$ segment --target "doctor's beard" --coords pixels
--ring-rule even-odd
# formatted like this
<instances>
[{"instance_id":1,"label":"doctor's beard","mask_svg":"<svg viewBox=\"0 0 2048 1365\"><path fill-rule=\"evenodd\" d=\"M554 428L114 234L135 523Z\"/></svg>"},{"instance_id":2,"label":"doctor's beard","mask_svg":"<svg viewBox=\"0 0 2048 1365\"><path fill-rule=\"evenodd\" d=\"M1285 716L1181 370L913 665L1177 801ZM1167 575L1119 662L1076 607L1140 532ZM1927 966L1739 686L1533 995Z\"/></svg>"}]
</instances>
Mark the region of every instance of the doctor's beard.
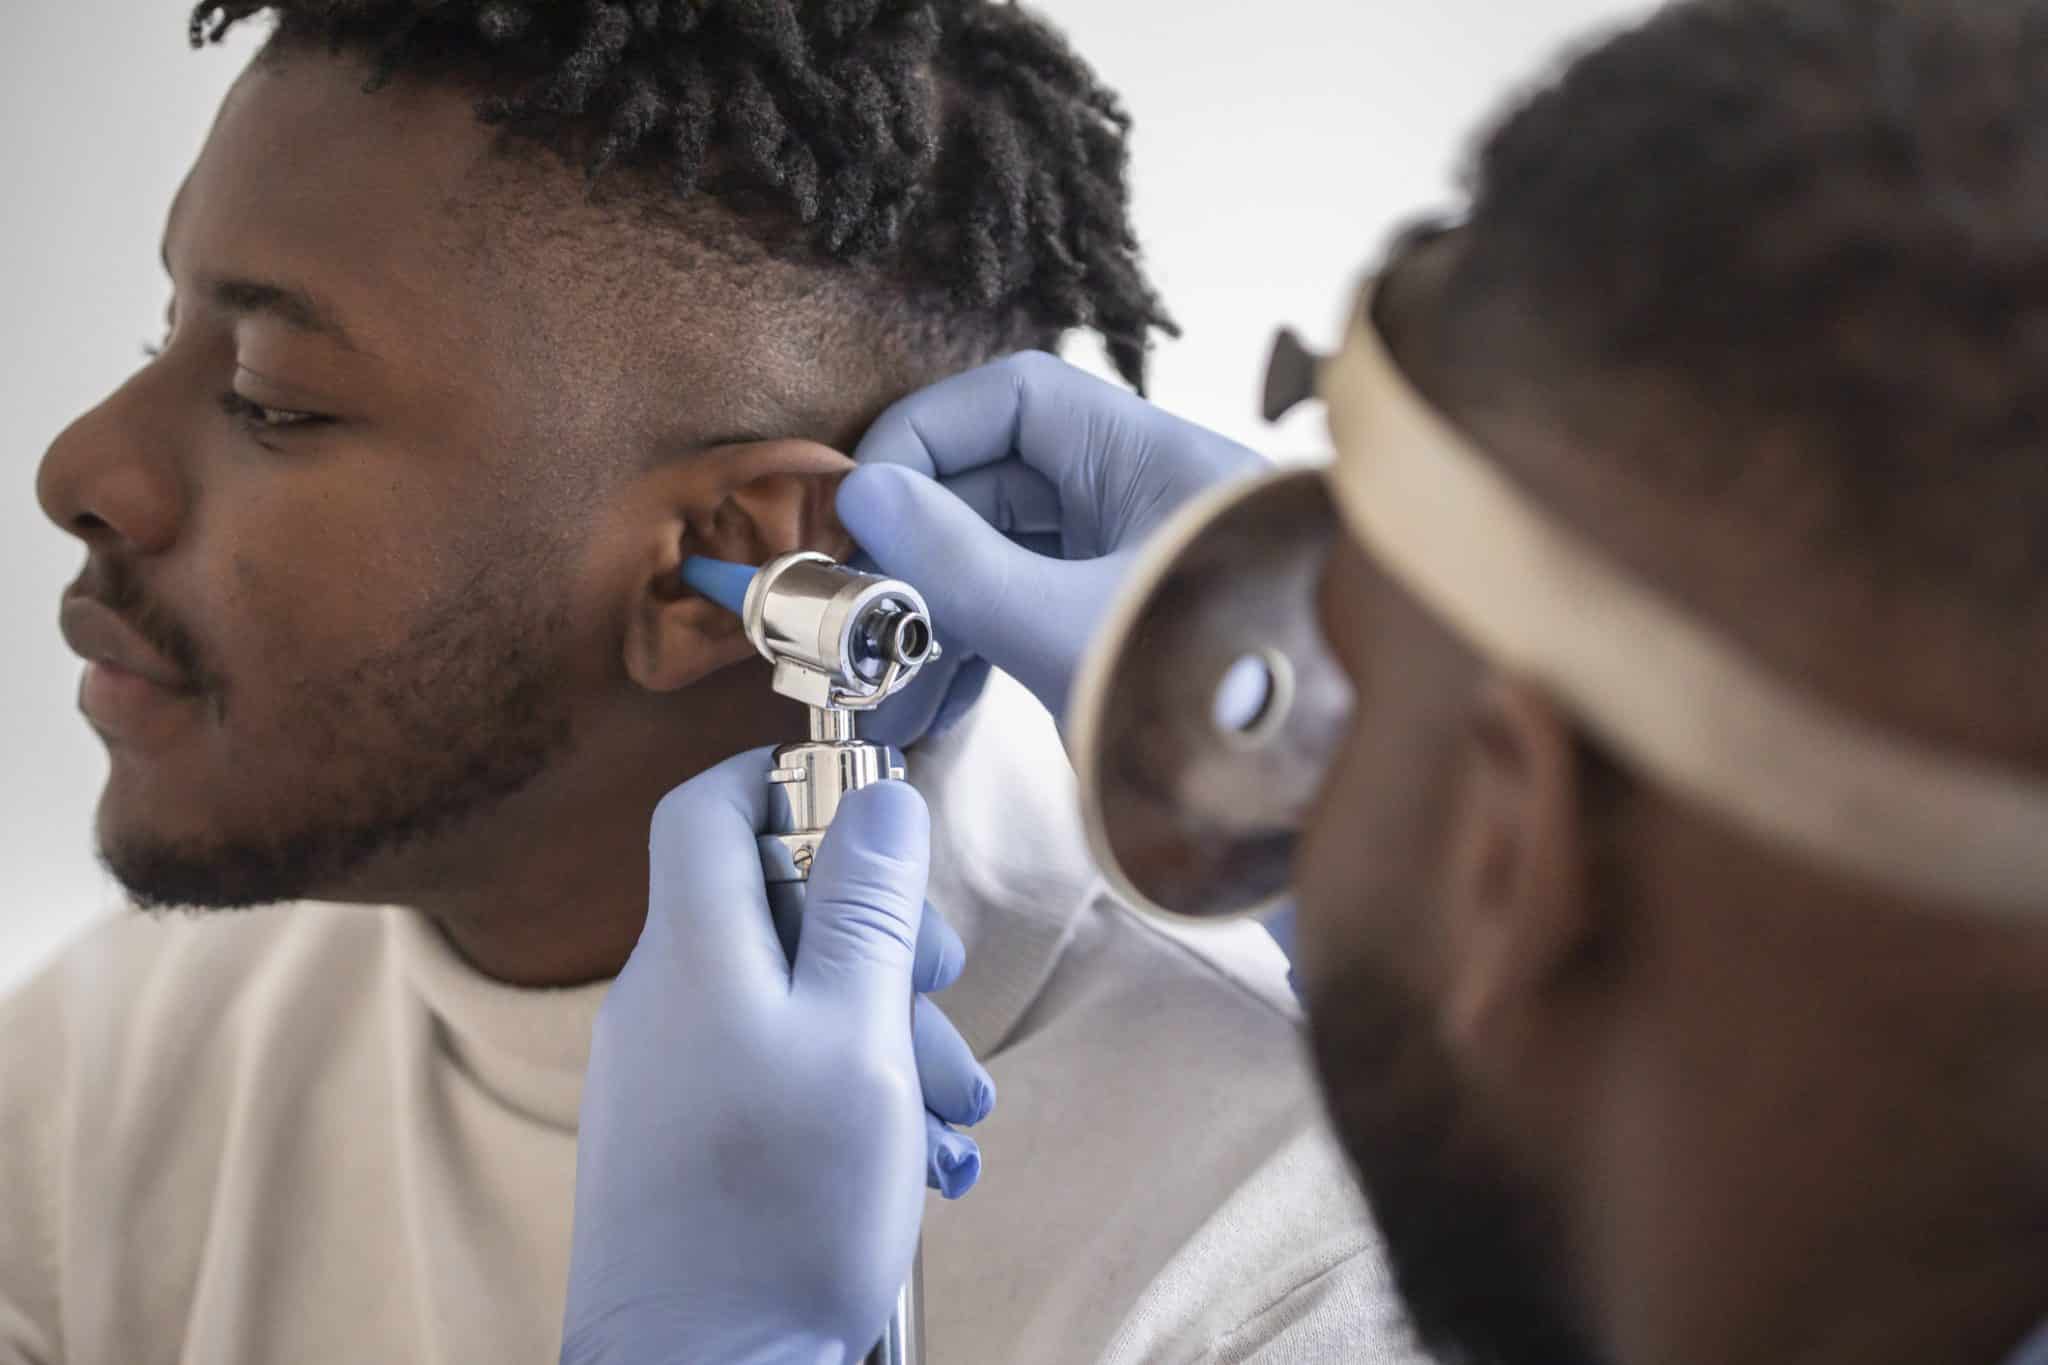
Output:
<instances>
[{"instance_id":1,"label":"doctor's beard","mask_svg":"<svg viewBox=\"0 0 2048 1365\"><path fill-rule=\"evenodd\" d=\"M1315 1061L1332 1119L1383 1236L1398 1288L1422 1345L1446 1365L1609 1365L1583 1332L1561 1268L1567 1256L1561 1217L1531 1181L1524 1181L1460 1094L1453 1060L1435 1034L1431 1012L1389 973L1352 963L1309 1002Z\"/></svg>"}]
</instances>

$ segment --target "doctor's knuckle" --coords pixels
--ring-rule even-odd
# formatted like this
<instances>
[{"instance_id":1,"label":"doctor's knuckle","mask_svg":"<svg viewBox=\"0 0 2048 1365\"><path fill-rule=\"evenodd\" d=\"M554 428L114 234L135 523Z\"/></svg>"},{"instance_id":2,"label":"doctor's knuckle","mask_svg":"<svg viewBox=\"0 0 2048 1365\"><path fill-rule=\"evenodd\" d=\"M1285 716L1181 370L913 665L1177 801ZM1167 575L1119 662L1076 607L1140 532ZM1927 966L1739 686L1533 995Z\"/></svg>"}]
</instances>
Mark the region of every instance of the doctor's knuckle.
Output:
<instances>
[{"instance_id":1,"label":"doctor's knuckle","mask_svg":"<svg viewBox=\"0 0 2048 1365\"><path fill-rule=\"evenodd\" d=\"M839 911L837 920L851 933L863 939L888 942L908 951L914 950L915 919L904 911L900 903L889 903L874 898L847 902Z\"/></svg>"},{"instance_id":2,"label":"doctor's knuckle","mask_svg":"<svg viewBox=\"0 0 2048 1365\"><path fill-rule=\"evenodd\" d=\"M1030 349L1014 353L1007 362L1014 371L1021 375L1028 377L1035 374L1042 375L1064 368L1065 363L1052 353L1041 349Z\"/></svg>"},{"instance_id":3,"label":"doctor's knuckle","mask_svg":"<svg viewBox=\"0 0 2048 1365\"><path fill-rule=\"evenodd\" d=\"M1054 382L1067 367L1066 362L1043 350L1029 350L1012 354L997 363L1007 375L1014 390L1020 400L1028 396L1033 388Z\"/></svg>"},{"instance_id":4,"label":"doctor's knuckle","mask_svg":"<svg viewBox=\"0 0 2048 1365\"><path fill-rule=\"evenodd\" d=\"M891 859L886 866L869 866L854 870L839 881L836 894L838 898L850 902L859 902L886 909L898 915L913 918L923 898L927 879L922 864Z\"/></svg>"},{"instance_id":5,"label":"doctor's knuckle","mask_svg":"<svg viewBox=\"0 0 2048 1365\"><path fill-rule=\"evenodd\" d=\"M870 1112L884 1110L914 1101L922 1106L922 1092L911 1065L905 1060L896 1060L880 1048L870 1043L864 1046L849 1045L840 1061L838 1075L843 1079L846 1098L850 1104L866 1107Z\"/></svg>"}]
</instances>

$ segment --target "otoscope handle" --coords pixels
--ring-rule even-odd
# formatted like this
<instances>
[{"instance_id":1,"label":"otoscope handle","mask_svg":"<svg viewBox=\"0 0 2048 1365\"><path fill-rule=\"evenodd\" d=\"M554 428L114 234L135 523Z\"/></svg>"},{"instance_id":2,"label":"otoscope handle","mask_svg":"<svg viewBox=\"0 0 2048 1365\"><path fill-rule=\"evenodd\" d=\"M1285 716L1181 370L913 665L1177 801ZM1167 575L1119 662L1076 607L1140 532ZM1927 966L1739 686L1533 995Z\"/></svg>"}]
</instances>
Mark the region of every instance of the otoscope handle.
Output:
<instances>
[{"instance_id":1,"label":"otoscope handle","mask_svg":"<svg viewBox=\"0 0 2048 1365\"><path fill-rule=\"evenodd\" d=\"M847 794L878 782L905 776L886 748L858 740L854 712L886 700L940 653L923 598L907 584L847 569L821 554L795 551L758 568L697 556L685 557L679 575L685 586L739 614L751 643L774 667L774 690L809 706L809 740L777 748L771 774L768 830L758 842L772 912L784 950L794 959L801 928L806 884L817 850ZM865 1365L924 1365L921 1248L880 1341L865 1358Z\"/></svg>"},{"instance_id":2,"label":"otoscope handle","mask_svg":"<svg viewBox=\"0 0 2048 1365\"><path fill-rule=\"evenodd\" d=\"M888 750L850 738L843 740L820 740L778 748L770 778L770 831L758 839L771 912L784 951L794 958L800 933L809 873L818 845L845 794L884 779L903 779L904 769L893 766ZM880 1340L864 1359L864 1365L924 1365L921 1247ZM813 734L821 728L814 713Z\"/></svg>"}]
</instances>

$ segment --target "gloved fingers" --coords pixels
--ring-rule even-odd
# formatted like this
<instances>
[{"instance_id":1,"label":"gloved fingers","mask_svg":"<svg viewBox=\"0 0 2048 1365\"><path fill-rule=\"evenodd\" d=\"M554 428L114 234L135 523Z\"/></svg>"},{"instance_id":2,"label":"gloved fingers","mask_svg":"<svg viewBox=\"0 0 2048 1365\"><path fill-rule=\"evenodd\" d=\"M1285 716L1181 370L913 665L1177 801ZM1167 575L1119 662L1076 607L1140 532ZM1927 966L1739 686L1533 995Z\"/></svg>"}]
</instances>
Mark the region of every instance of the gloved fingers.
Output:
<instances>
[{"instance_id":1,"label":"gloved fingers","mask_svg":"<svg viewBox=\"0 0 2048 1365\"><path fill-rule=\"evenodd\" d=\"M961 1198L977 1183L981 1170L981 1154L977 1143L969 1136L955 1132L933 1114L926 1112L925 1119L927 1146L927 1185L949 1200Z\"/></svg>"},{"instance_id":2,"label":"gloved fingers","mask_svg":"<svg viewBox=\"0 0 2048 1365\"><path fill-rule=\"evenodd\" d=\"M1060 487L1068 486L1068 475L1138 449L1154 448L1164 456L1165 492L1182 497L1223 478L1250 472L1266 463L1249 449L1158 408L1130 392L1043 352L1024 352L951 377L901 400L883 413L855 450L856 462L901 465L932 477L949 477L1014 456Z\"/></svg>"},{"instance_id":3,"label":"gloved fingers","mask_svg":"<svg viewBox=\"0 0 2048 1365\"><path fill-rule=\"evenodd\" d=\"M984 522L1013 539L1021 535L1057 533L1064 524L1059 492L1045 476L1014 457L943 478L938 482L977 514Z\"/></svg>"},{"instance_id":4,"label":"gloved fingers","mask_svg":"<svg viewBox=\"0 0 2048 1365\"><path fill-rule=\"evenodd\" d=\"M793 988L800 993L835 997L860 1014L900 1011L911 996L912 967L929 872L929 814L921 795L905 782L885 781L853 792L844 799L819 848L809 880L804 921L793 974Z\"/></svg>"},{"instance_id":5,"label":"gloved fingers","mask_svg":"<svg viewBox=\"0 0 2048 1365\"><path fill-rule=\"evenodd\" d=\"M908 580L927 598L941 642L963 644L974 654L985 631L974 627L989 611L1002 607L1004 595L1022 589L1047 563L1016 546L972 509L937 482L895 467L872 467L855 470L840 486L836 507L843 526L886 573Z\"/></svg>"},{"instance_id":6,"label":"gloved fingers","mask_svg":"<svg viewBox=\"0 0 2048 1365\"><path fill-rule=\"evenodd\" d=\"M930 477L956 474L1015 454L1017 428L1024 400L1027 371L1042 366L1064 366L1054 356L1032 352L1027 356L1012 356L948 377L893 404L873 423L853 453L857 464L881 463L899 465Z\"/></svg>"},{"instance_id":7,"label":"gloved fingers","mask_svg":"<svg viewBox=\"0 0 2048 1365\"><path fill-rule=\"evenodd\" d=\"M915 946L912 987L920 996L943 992L956 982L964 968L965 946L943 915L927 902L923 907Z\"/></svg>"},{"instance_id":8,"label":"gloved fingers","mask_svg":"<svg viewBox=\"0 0 2048 1365\"><path fill-rule=\"evenodd\" d=\"M994 1081L938 1004L921 995L914 1000L912 1016L913 1049L926 1109L951 1125L970 1127L983 1121L993 1110L997 1099Z\"/></svg>"},{"instance_id":9,"label":"gloved fingers","mask_svg":"<svg viewBox=\"0 0 2048 1365\"><path fill-rule=\"evenodd\" d=\"M860 728L862 739L905 748L926 736L943 708L948 694L956 678L974 661L972 652L960 641L942 636L938 639L943 651L939 658L926 664L904 688L861 719ZM887 572L874 565L870 572Z\"/></svg>"},{"instance_id":10,"label":"gloved fingers","mask_svg":"<svg viewBox=\"0 0 2048 1365\"><path fill-rule=\"evenodd\" d=\"M1051 707L1064 697L1071 637L1082 638L1103 605L1075 579L1089 567L1045 559L1014 545L939 483L899 468L875 466L855 470L841 485L836 506L843 525L887 571L916 585L928 600L941 641L956 642L1014 675Z\"/></svg>"},{"instance_id":11,"label":"gloved fingers","mask_svg":"<svg viewBox=\"0 0 2048 1365\"><path fill-rule=\"evenodd\" d=\"M663 798L652 816L649 840L649 911L640 944L654 946L676 967L687 973L693 989L721 992L735 998L771 987L786 992L790 970L770 917L757 840L767 818L767 774L772 765L771 750L762 748L735 756L680 785Z\"/></svg>"},{"instance_id":12,"label":"gloved fingers","mask_svg":"<svg viewBox=\"0 0 2048 1365\"><path fill-rule=\"evenodd\" d=\"M994 579L1020 576L1040 562L1012 543L980 513L936 481L896 467L874 466L857 469L843 481L836 496L836 510L843 526L884 572L906 579L923 593L938 619L948 614L958 617ZM942 613L941 602L953 611ZM950 627L957 635L958 620Z\"/></svg>"},{"instance_id":13,"label":"gloved fingers","mask_svg":"<svg viewBox=\"0 0 2048 1365\"><path fill-rule=\"evenodd\" d=\"M980 698L987 684L991 670L990 661L977 656L967 659L950 685L936 714L926 729L923 737L932 740L942 738L960 722Z\"/></svg>"},{"instance_id":14,"label":"gloved fingers","mask_svg":"<svg viewBox=\"0 0 2048 1365\"><path fill-rule=\"evenodd\" d=\"M1057 491L1046 478L1014 458L938 481L1008 539L1028 552L1053 559L1067 558L1063 528L1064 514ZM854 566L869 572L879 572L879 565L863 550L854 557Z\"/></svg>"},{"instance_id":15,"label":"gloved fingers","mask_svg":"<svg viewBox=\"0 0 2048 1365\"><path fill-rule=\"evenodd\" d=\"M1016 455L1056 483L1076 462L1096 460L1102 454L1085 439L1089 433L1143 428L1159 421L1175 421L1133 394L1043 352L1023 352L947 378L892 405L876 421L855 450L856 463L898 464L931 477L951 476Z\"/></svg>"},{"instance_id":16,"label":"gloved fingers","mask_svg":"<svg viewBox=\"0 0 2048 1365\"><path fill-rule=\"evenodd\" d=\"M862 720L861 729L864 738L902 748L946 735L981 697L991 669L988 661L970 652L964 643L944 640L945 653L938 661L928 664L909 685Z\"/></svg>"}]
</instances>

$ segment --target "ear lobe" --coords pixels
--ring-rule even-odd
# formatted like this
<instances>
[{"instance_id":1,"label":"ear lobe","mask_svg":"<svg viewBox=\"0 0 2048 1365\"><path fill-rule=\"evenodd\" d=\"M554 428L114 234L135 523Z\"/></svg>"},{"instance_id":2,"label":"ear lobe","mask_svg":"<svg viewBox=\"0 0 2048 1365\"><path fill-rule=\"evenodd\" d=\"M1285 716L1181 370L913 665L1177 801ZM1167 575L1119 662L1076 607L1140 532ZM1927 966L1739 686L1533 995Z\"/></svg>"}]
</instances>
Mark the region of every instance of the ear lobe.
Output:
<instances>
[{"instance_id":1,"label":"ear lobe","mask_svg":"<svg viewBox=\"0 0 2048 1365\"><path fill-rule=\"evenodd\" d=\"M844 559L854 545L833 512L838 485L853 466L845 455L808 441L784 440L719 446L687 456L649 472L634 494L646 568L633 585L634 599L628 608L624 660L629 676L649 692L675 692L753 655L738 617L681 585L680 568L685 556L698 555L757 565L784 553L807 548Z\"/></svg>"},{"instance_id":2,"label":"ear lobe","mask_svg":"<svg viewBox=\"0 0 2048 1365\"><path fill-rule=\"evenodd\" d=\"M1576 754L1570 723L1544 693L1526 682L1496 679L1488 684L1471 719L1463 773L1455 799L1444 910L1449 1027L1453 1036L1476 1045L1505 1018L1524 1016L1576 957L1594 930L1582 875L1584 846Z\"/></svg>"}]
</instances>

